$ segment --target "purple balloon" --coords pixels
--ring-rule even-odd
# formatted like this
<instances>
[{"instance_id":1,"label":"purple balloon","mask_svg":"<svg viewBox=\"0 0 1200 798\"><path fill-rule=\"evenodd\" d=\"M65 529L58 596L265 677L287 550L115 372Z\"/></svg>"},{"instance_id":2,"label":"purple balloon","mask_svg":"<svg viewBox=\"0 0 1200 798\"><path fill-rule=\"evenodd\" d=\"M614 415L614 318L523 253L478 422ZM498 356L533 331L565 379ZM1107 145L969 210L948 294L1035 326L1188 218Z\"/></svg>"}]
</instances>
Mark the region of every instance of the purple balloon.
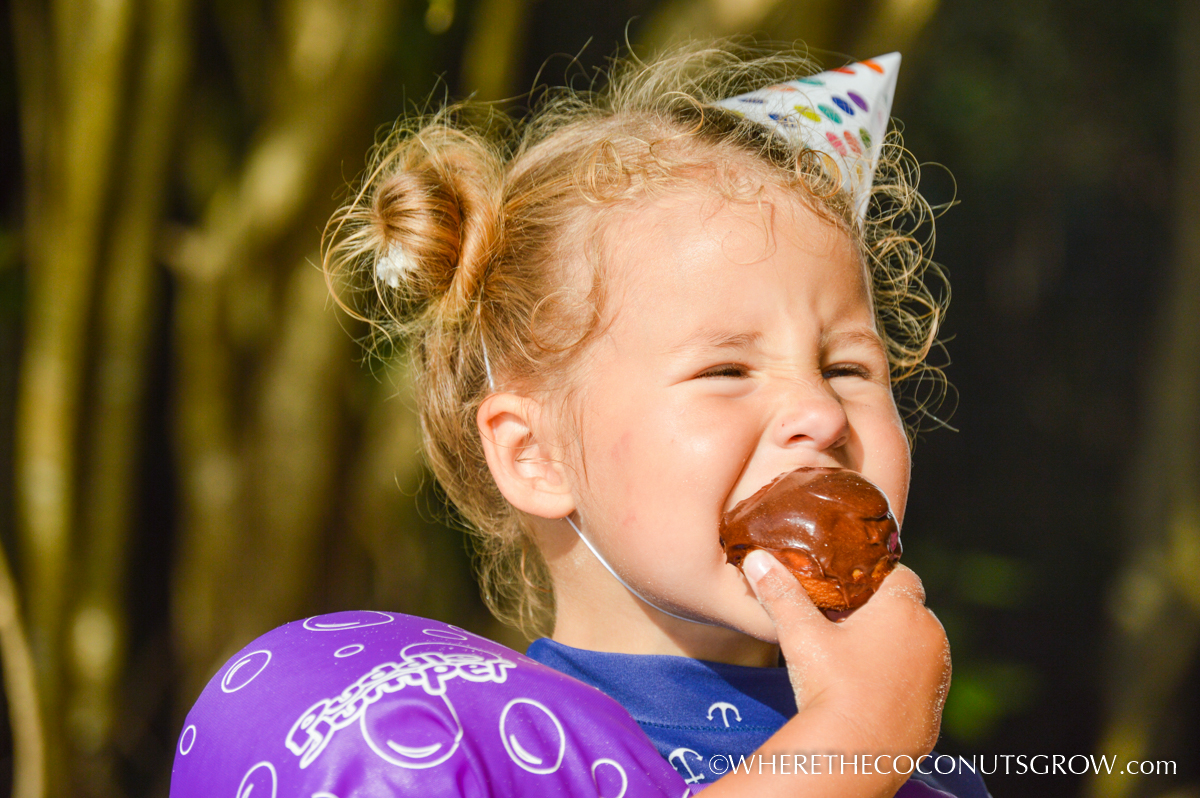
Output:
<instances>
[{"instance_id":1,"label":"purple balloon","mask_svg":"<svg viewBox=\"0 0 1200 798\"><path fill-rule=\"evenodd\" d=\"M607 798L682 797L694 791L658 753L625 709L599 691L482 637L436 621L390 613L365 611L336 613L289 624L264 635L233 657L212 679L189 714L177 744L170 798L348 798L528 796L535 795L603 796Z\"/></svg>"}]
</instances>

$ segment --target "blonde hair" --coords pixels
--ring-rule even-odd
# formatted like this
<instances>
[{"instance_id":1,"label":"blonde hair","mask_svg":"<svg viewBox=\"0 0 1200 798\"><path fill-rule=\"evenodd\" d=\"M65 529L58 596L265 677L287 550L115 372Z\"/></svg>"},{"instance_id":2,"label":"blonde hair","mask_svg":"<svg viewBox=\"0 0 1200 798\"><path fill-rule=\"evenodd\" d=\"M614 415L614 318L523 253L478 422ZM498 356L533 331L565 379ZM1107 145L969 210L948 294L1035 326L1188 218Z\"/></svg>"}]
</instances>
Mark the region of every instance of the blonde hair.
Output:
<instances>
[{"instance_id":1,"label":"blonde hair","mask_svg":"<svg viewBox=\"0 0 1200 798\"><path fill-rule=\"evenodd\" d=\"M688 47L645 63L632 58L613 65L606 88L594 93L562 89L544 96L527 120L517 123L487 108L458 105L400 124L373 149L363 182L327 226L322 264L337 301L386 340L408 342L427 457L432 471L472 531L482 594L495 616L531 635L547 632L553 616L553 598L546 566L518 512L507 503L490 477L476 424L477 409L490 392L489 369L499 384L527 392L571 389L574 364L598 331L605 289L600 261L588 247L599 246L605 213L685 185L715 186L727 197L745 197L773 182L853 238L869 271L879 331L887 347L894 387L907 383L945 385L940 370L927 364L948 296L940 271L913 233L932 217L915 186L916 170L893 132L885 142L867 220L858 224L834 163L812 151L798 151L763 127L710 104L719 99L814 72L806 58L792 51L762 52L724 43L714 47ZM569 286L580 256L593 268L585 291Z\"/></svg>"}]
</instances>

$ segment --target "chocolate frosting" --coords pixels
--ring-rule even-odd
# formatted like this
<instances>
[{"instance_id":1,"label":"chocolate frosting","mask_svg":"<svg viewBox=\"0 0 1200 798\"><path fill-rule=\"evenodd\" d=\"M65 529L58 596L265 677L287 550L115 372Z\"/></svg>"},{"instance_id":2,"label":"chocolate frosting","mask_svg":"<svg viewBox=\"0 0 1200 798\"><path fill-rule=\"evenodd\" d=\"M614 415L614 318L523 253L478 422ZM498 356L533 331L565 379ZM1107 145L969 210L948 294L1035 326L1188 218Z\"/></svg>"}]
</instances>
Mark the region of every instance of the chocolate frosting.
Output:
<instances>
[{"instance_id":1,"label":"chocolate frosting","mask_svg":"<svg viewBox=\"0 0 1200 798\"><path fill-rule=\"evenodd\" d=\"M776 555L804 583L808 579L821 579L832 585L844 601L844 607L817 600L818 605L830 609L853 609L865 604L901 556L899 529L885 495L862 475L846 469L805 467L782 475L724 514L720 527L721 542L729 562L739 567L748 553L758 547Z\"/></svg>"}]
</instances>

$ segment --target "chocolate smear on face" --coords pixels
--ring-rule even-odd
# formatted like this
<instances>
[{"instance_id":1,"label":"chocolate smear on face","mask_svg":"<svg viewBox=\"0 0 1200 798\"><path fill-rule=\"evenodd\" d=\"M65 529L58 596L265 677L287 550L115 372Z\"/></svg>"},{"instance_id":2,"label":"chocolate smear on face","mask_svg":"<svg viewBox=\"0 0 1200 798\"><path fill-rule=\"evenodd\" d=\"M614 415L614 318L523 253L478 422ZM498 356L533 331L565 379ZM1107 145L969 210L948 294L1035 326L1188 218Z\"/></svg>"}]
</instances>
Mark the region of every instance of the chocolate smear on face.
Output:
<instances>
[{"instance_id":1,"label":"chocolate smear on face","mask_svg":"<svg viewBox=\"0 0 1200 798\"><path fill-rule=\"evenodd\" d=\"M865 604L901 556L900 532L885 495L862 475L846 469L805 467L782 475L724 514L720 527L720 540L728 562L740 568L746 555L754 549L765 549L782 562L799 580L819 609L837 611L853 610Z\"/></svg>"}]
</instances>

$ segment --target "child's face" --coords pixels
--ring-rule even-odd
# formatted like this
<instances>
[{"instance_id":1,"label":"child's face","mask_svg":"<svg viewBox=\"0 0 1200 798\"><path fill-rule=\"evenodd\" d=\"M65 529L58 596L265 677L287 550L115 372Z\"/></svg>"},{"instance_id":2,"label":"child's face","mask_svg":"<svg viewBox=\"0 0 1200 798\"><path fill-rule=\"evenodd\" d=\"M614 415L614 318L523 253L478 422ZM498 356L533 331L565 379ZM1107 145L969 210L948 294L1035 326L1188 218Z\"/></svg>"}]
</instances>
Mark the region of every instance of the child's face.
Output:
<instances>
[{"instance_id":1,"label":"child's face","mask_svg":"<svg viewBox=\"0 0 1200 798\"><path fill-rule=\"evenodd\" d=\"M909 448L890 390L887 359L876 329L862 267L848 237L781 192L767 191L761 204L730 203L696 194L678 194L625 218L609 231L608 326L589 354L575 408L577 440L568 457L576 506L586 533L624 579L657 604L680 615L704 620L766 640L774 640L773 628L742 576L726 559L717 539L720 515L782 473L803 466L839 466L859 471L885 491L899 520L903 517L909 481ZM571 589L571 600L586 599L587 589ZM659 625L679 622L657 616Z\"/></svg>"}]
</instances>

